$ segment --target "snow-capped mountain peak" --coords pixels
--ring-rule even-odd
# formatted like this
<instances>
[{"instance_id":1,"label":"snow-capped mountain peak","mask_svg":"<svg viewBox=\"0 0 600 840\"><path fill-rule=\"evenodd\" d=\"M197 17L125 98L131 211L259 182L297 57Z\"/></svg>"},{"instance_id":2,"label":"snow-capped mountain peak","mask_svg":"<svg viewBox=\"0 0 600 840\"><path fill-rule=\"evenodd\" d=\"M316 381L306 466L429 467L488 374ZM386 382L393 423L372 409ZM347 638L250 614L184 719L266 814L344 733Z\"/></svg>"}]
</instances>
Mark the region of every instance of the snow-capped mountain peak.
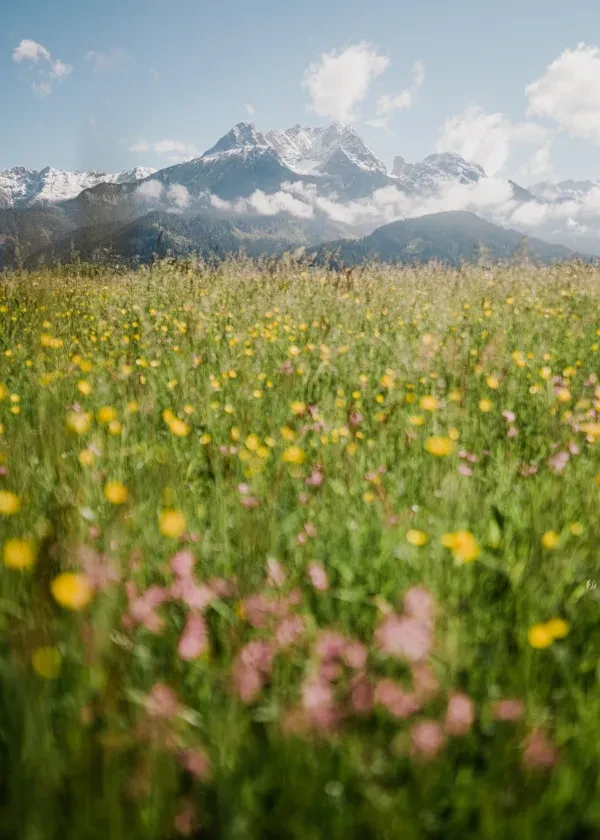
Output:
<instances>
[{"instance_id":1,"label":"snow-capped mountain peak","mask_svg":"<svg viewBox=\"0 0 600 840\"><path fill-rule=\"evenodd\" d=\"M255 124L249 121L243 121L238 123L226 134L219 139L215 145L205 152L202 156L203 159L210 159L225 153L235 152L249 149L250 148L268 148L270 144L263 134L257 130Z\"/></svg>"},{"instance_id":2,"label":"snow-capped mountain peak","mask_svg":"<svg viewBox=\"0 0 600 840\"><path fill-rule=\"evenodd\" d=\"M94 170L90 172L68 171L47 167L39 171L18 167L0 172L0 207L27 206L37 203L55 203L73 198L84 190L102 183L131 183L153 174L157 170L139 166L116 174L105 173Z\"/></svg>"},{"instance_id":3,"label":"snow-capped mountain peak","mask_svg":"<svg viewBox=\"0 0 600 840\"><path fill-rule=\"evenodd\" d=\"M466 160L455 152L432 153L419 162L412 164L407 163L400 155L394 159L392 174L397 179L408 189L424 194L430 194L436 191L444 182L456 182L464 184L474 183L487 175L480 165Z\"/></svg>"},{"instance_id":4,"label":"snow-capped mountain peak","mask_svg":"<svg viewBox=\"0 0 600 840\"><path fill-rule=\"evenodd\" d=\"M296 172L303 173L334 174L334 163L340 161L340 153L349 162L363 171L384 174L386 170L385 166L364 143L362 139L352 127L340 122L335 122L325 128L319 127L315 128L301 127L298 123L290 128L269 131L265 136L278 153L283 163Z\"/></svg>"}]
</instances>

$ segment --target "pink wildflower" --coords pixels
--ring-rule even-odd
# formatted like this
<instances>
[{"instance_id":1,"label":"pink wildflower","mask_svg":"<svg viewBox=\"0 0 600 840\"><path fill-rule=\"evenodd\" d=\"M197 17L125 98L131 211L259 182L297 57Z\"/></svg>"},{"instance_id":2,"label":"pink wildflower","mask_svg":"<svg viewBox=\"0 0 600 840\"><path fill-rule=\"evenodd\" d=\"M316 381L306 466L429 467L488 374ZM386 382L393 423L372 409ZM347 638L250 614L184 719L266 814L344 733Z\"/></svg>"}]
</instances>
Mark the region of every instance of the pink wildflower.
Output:
<instances>
[{"instance_id":1,"label":"pink wildflower","mask_svg":"<svg viewBox=\"0 0 600 840\"><path fill-rule=\"evenodd\" d=\"M179 711L179 701L175 692L171 687L163 683L155 683L146 699L146 708L150 717L166 719L171 718Z\"/></svg>"},{"instance_id":2,"label":"pink wildflower","mask_svg":"<svg viewBox=\"0 0 600 840\"><path fill-rule=\"evenodd\" d=\"M195 562L193 554L189 549L185 549L176 553L171 559L170 564L172 570L177 577L187 578L191 576L193 572Z\"/></svg>"},{"instance_id":3,"label":"pink wildflower","mask_svg":"<svg viewBox=\"0 0 600 840\"><path fill-rule=\"evenodd\" d=\"M409 616L422 622L432 626L435 608L435 603L431 594L424 587L412 587L406 592L403 600L404 610Z\"/></svg>"},{"instance_id":4,"label":"pink wildflower","mask_svg":"<svg viewBox=\"0 0 600 840\"><path fill-rule=\"evenodd\" d=\"M409 616L400 616L394 613L385 617L375 631L375 640L379 648L386 654L413 662L424 659L430 651L432 643L430 628L423 622Z\"/></svg>"},{"instance_id":5,"label":"pink wildflower","mask_svg":"<svg viewBox=\"0 0 600 840\"><path fill-rule=\"evenodd\" d=\"M544 733L539 730L534 730L529 736L526 741L523 756L523 762L526 767L531 768L545 768L550 767L556 764L558 760L558 752L554 746L549 742Z\"/></svg>"},{"instance_id":6,"label":"pink wildflower","mask_svg":"<svg viewBox=\"0 0 600 840\"><path fill-rule=\"evenodd\" d=\"M351 689L350 700L352 707L357 714L368 714L372 710L374 703L374 693L372 685L365 674L358 674L353 680L351 684Z\"/></svg>"},{"instance_id":7,"label":"pink wildflower","mask_svg":"<svg viewBox=\"0 0 600 840\"><path fill-rule=\"evenodd\" d=\"M473 702L467 695L460 693L455 693L449 698L444 727L447 734L455 736L459 736L466 735L470 730L474 721L475 711Z\"/></svg>"},{"instance_id":8,"label":"pink wildflower","mask_svg":"<svg viewBox=\"0 0 600 840\"><path fill-rule=\"evenodd\" d=\"M183 767L194 776L199 779L206 779L210 777L210 762L205 752L202 749L196 748L195 749L185 750L181 752L179 757Z\"/></svg>"},{"instance_id":9,"label":"pink wildflower","mask_svg":"<svg viewBox=\"0 0 600 840\"><path fill-rule=\"evenodd\" d=\"M431 667L426 662L417 662L412 665L411 670L415 698L418 702L423 703L427 702L433 698L437 693L439 689L439 683Z\"/></svg>"},{"instance_id":10,"label":"pink wildflower","mask_svg":"<svg viewBox=\"0 0 600 840\"><path fill-rule=\"evenodd\" d=\"M415 697L407 692L397 683L393 679L385 678L378 681L375 687L374 696L374 700L377 704L383 706L391 714L398 718L406 718L419 711L419 704Z\"/></svg>"},{"instance_id":11,"label":"pink wildflower","mask_svg":"<svg viewBox=\"0 0 600 840\"><path fill-rule=\"evenodd\" d=\"M266 561L267 580L270 586L281 587L284 583L286 579L286 575L285 570L280 561L272 557L268 557Z\"/></svg>"},{"instance_id":12,"label":"pink wildflower","mask_svg":"<svg viewBox=\"0 0 600 840\"><path fill-rule=\"evenodd\" d=\"M496 720L503 721L514 721L518 719L524 714L525 706L522 700L514 698L505 698L496 702L492 708L492 715Z\"/></svg>"},{"instance_id":13,"label":"pink wildflower","mask_svg":"<svg viewBox=\"0 0 600 840\"><path fill-rule=\"evenodd\" d=\"M181 658L186 661L192 660L197 658L207 651L208 647L208 636L206 623L204 619L201 615L190 615L178 645L178 653Z\"/></svg>"},{"instance_id":14,"label":"pink wildflower","mask_svg":"<svg viewBox=\"0 0 600 840\"><path fill-rule=\"evenodd\" d=\"M294 644L304 632L305 626L303 618L298 615L292 616L284 617L275 631L275 640L279 648L286 648Z\"/></svg>"},{"instance_id":15,"label":"pink wildflower","mask_svg":"<svg viewBox=\"0 0 600 840\"><path fill-rule=\"evenodd\" d=\"M308 573L312 584L317 591L326 591L329 587L329 581L327 573L322 565L317 562L312 562L308 568Z\"/></svg>"},{"instance_id":16,"label":"pink wildflower","mask_svg":"<svg viewBox=\"0 0 600 840\"><path fill-rule=\"evenodd\" d=\"M410 732L413 755L427 759L433 759L444 745L445 739L441 726L436 720L424 720L418 722L413 725Z\"/></svg>"}]
</instances>

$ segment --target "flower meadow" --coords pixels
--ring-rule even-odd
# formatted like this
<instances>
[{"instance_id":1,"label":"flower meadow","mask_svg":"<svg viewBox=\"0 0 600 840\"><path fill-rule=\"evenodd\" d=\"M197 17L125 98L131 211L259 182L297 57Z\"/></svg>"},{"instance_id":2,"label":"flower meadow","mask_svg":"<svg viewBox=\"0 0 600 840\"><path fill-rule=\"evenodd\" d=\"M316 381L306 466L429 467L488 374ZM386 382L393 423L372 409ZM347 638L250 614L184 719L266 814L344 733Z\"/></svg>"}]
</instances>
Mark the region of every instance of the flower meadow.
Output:
<instances>
[{"instance_id":1,"label":"flower meadow","mask_svg":"<svg viewBox=\"0 0 600 840\"><path fill-rule=\"evenodd\" d=\"M256 263L240 258L215 265L164 262L134 273L87 266L2 275L0 300L0 837L27 840L168 840L172 838L444 838L585 840L600 837L600 426L600 269L575 263L547 268L524 265L400 268L373 264L342 273L311 268L295 260Z\"/></svg>"}]
</instances>

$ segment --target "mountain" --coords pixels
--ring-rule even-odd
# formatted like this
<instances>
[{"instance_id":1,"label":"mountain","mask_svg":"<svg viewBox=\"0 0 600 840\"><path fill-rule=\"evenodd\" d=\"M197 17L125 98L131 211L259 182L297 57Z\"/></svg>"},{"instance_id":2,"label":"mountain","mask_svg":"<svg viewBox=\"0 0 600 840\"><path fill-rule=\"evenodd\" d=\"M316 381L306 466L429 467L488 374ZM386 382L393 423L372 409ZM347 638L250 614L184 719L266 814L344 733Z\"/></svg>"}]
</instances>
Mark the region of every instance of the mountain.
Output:
<instances>
[{"instance_id":1,"label":"mountain","mask_svg":"<svg viewBox=\"0 0 600 840\"><path fill-rule=\"evenodd\" d=\"M527 257L546 263L573 258L579 255L567 248L533 238L525 240L517 231L504 229L466 211L448 211L390 223L378 228L368 236L352 241L342 239L309 249L307 253L318 264L330 262L334 266L358 264L366 260L380 260L386 262L419 263L435 259L448 265L457 266L463 261L470 262L485 250L488 259L493 262L508 260L522 250ZM333 259L328 258L333 253Z\"/></svg>"},{"instance_id":2,"label":"mountain","mask_svg":"<svg viewBox=\"0 0 600 840\"><path fill-rule=\"evenodd\" d=\"M118 184L131 183L151 176L156 170L149 167L137 167L114 174L98 172L77 172L65 171L47 167L39 171L18 167L0 172L0 207L22 207L40 203L58 203L75 197L84 190L102 183L114 183Z\"/></svg>"},{"instance_id":3,"label":"mountain","mask_svg":"<svg viewBox=\"0 0 600 840\"><path fill-rule=\"evenodd\" d=\"M412 164L406 163L403 158L399 156L394 159L392 175L411 190L422 195L430 195L435 193L443 183L454 182L465 184L474 183L487 176L484 169L477 164L468 162L458 154L449 152L429 155L423 161Z\"/></svg>"},{"instance_id":4,"label":"mountain","mask_svg":"<svg viewBox=\"0 0 600 840\"><path fill-rule=\"evenodd\" d=\"M600 187L600 181L586 180L577 181L569 179L555 183L547 180L539 182L529 187L529 192L533 194L538 200L548 202L561 202L573 200L578 201L583 201L590 191Z\"/></svg>"},{"instance_id":5,"label":"mountain","mask_svg":"<svg viewBox=\"0 0 600 840\"><path fill-rule=\"evenodd\" d=\"M325 219L297 220L284 213L273 216L240 216L232 218L223 218L214 213L187 215L155 211L123 224L109 221L77 228L33 251L24 263L27 268L54 265L61 262L70 262L77 257L85 262L112 261L120 264L135 265L151 262L155 256L185 258L194 255L205 259L225 256L243 251L249 256L255 257L282 252L290 248L325 241L336 229Z\"/></svg>"}]
</instances>

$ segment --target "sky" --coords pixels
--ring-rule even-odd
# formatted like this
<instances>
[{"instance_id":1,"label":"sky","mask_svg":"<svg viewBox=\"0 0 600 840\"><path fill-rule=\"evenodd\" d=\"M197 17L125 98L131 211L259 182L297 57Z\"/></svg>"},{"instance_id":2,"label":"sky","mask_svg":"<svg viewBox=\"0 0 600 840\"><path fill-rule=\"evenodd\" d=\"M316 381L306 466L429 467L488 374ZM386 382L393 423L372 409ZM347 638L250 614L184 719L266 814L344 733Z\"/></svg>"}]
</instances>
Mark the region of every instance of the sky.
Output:
<instances>
[{"instance_id":1,"label":"sky","mask_svg":"<svg viewBox=\"0 0 600 840\"><path fill-rule=\"evenodd\" d=\"M251 118L262 131L299 124L325 126L335 119L351 123L378 157L389 167L398 154L411 163L437 151L455 151L483 166L488 175L512 178L525 186L543 179L600 179L600 4L591 0L503 0L443 0L407 3L402 0L252 0L0 0L0 138L0 171L17 165L114 172L140 164L158 168L202 154L238 121Z\"/></svg>"}]
</instances>

